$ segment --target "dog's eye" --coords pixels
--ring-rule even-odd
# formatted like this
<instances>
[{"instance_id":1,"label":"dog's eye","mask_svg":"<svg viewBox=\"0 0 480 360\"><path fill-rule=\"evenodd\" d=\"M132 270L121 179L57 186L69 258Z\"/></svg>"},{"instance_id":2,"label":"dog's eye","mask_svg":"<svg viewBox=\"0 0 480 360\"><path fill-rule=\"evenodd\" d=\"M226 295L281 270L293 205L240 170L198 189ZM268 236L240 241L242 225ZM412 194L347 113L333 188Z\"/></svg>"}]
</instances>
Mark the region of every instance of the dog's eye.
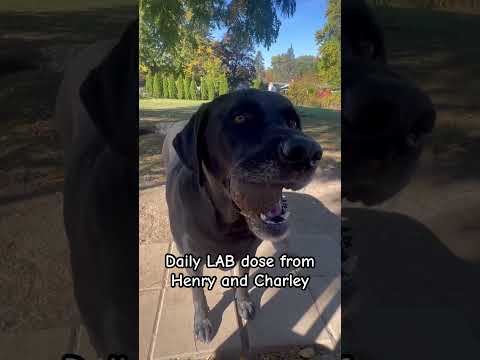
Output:
<instances>
[{"instance_id":1,"label":"dog's eye","mask_svg":"<svg viewBox=\"0 0 480 360\"><path fill-rule=\"evenodd\" d=\"M233 120L236 124L241 124L245 122L247 118L247 116L245 115L238 115L234 117Z\"/></svg>"},{"instance_id":2,"label":"dog's eye","mask_svg":"<svg viewBox=\"0 0 480 360\"><path fill-rule=\"evenodd\" d=\"M375 54L375 48L374 44L371 41L365 40L359 42L357 46L360 56L369 58L373 58Z\"/></svg>"},{"instance_id":3,"label":"dog's eye","mask_svg":"<svg viewBox=\"0 0 480 360\"><path fill-rule=\"evenodd\" d=\"M287 119L287 126L291 128L298 128L297 121L296 123L295 119Z\"/></svg>"}]
</instances>

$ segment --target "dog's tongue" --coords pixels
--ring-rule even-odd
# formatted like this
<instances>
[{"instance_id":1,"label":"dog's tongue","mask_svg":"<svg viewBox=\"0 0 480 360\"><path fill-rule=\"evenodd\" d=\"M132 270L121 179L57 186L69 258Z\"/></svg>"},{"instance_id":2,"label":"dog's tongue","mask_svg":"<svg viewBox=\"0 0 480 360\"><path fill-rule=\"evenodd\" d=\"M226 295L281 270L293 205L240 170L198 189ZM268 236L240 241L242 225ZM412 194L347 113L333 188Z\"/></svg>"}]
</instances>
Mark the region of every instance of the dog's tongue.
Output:
<instances>
[{"instance_id":1,"label":"dog's tongue","mask_svg":"<svg viewBox=\"0 0 480 360\"><path fill-rule=\"evenodd\" d=\"M272 218L281 215L282 211L282 207L280 202L277 202L274 207L265 214L267 217Z\"/></svg>"}]
</instances>

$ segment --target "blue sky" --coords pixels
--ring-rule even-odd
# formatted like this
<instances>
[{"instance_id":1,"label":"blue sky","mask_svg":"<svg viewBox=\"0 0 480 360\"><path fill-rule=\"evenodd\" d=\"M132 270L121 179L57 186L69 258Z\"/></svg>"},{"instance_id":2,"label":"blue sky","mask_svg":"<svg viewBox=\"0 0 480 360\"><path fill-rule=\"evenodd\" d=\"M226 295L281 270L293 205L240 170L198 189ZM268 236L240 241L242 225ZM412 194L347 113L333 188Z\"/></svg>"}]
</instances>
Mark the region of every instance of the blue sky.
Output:
<instances>
[{"instance_id":1,"label":"blue sky","mask_svg":"<svg viewBox=\"0 0 480 360\"><path fill-rule=\"evenodd\" d=\"M265 67L271 66L271 59L272 55L277 55L286 52L288 48L292 45L296 57L303 55L317 55L317 47L314 36L315 32L323 27L325 20L325 13L327 4L327 0L297 0L296 11L293 17L289 18L280 18L282 23L276 43L272 44L269 50L262 46L257 46L256 49L261 51L265 61ZM221 38L225 31L217 30L211 34L217 39Z\"/></svg>"}]
</instances>

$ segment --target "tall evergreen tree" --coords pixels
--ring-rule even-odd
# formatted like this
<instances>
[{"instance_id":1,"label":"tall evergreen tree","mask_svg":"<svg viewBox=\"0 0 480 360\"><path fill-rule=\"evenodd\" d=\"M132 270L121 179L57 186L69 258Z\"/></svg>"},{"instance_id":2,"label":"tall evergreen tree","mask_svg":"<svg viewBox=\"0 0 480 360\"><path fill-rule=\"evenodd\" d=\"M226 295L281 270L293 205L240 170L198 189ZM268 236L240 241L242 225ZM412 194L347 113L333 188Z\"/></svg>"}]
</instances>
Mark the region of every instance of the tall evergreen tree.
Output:
<instances>
[{"instance_id":1,"label":"tall evergreen tree","mask_svg":"<svg viewBox=\"0 0 480 360\"><path fill-rule=\"evenodd\" d=\"M155 98L159 98L160 96L160 74L156 72L153 78L153 97Z\"/></svg>"},{"instance_id":2,"label":"tall evergreen tree","mask_svg":"<svg viewBox=\"0 0 480 360\"><path fill-rule=\"evenodd\" d=\"M223 74L220 79L219 90L219 95L223 95L228 93L228 82L227 78L225 74Z\"/></svg>"},{"instance_id":3,"label":"tall evergreen tree","mask_svg":"<svg viewBox=\"0 0 480 360\"><path fill-rule=\"evenodd\" d=\"M184 76L186 77L183 80L183 85L184 99L189 100L191 99L190 90L190 83L191 81L189 77L188 76Z\"/></svg>"},{"instance_id":4,"label":"tall evergreen tree","mask_svg":"<svg viewBox=\"0 0 480 360\"><path fill-rule=\"evenodd\" d=\"M196 83L194 79L193 78L190 84L190 89L189 94L191 99L193 100L197 100L197 92Z\"/></svg>"},{"instance_id":5,"label":"tall evergreen tree","mask_svg":"<svg viewBox=\"0 0 480 360\"><path fill-rule=\"evenodd\" d=\"M184 99L184 88L183 79L182 75L179 75L177 79L175 84L176 86L176 92L177 96L175 96L179 99Z\"/></svg>"},{"instance_id":6,"label":"tall evergreen tree","mask_svg":"<svg viewBox=\"0 0 480 360\"><path fill-rule=\"evenodd\" d=\"M206 100L208 99L207 86L207 82L205 78L203 76L201 79L200 90L201 101L202 100Z\"/></svg>"},{"instance_id":7,"label":"tall evergreen tree","mask_svg":"<svg viewBox=\"0 0 480 360\"><path fill-rule=\"evenodd\" d=\"M163 81L163 91L162 93L164 98L168 98L170 97L169 94L168 77L166 76L164 76Z\"/></svg>"},{"instance_id":8,"label":"tall evergreen tree","mask_svg":"<svg viewBox=\"0 0 480 360\"><path fill-rule=\"evenodd\" d=\"M148 97L152 97L152 89L153 81L152 77L150 73L149 72L146 76L145 81L145 88L144 88L146 96Z\"/></svg>"},{"instance_id":9,"label":"tall evergreen tree","mask_svg":"<svg viewBox=\"0 0 480 360\"><path fill-rule=\"evenodd\" d=\"M175 99L176 97L176 91L175 84L175 80L173 75L170 75L168 81L168 90L169 98L171 99Z\"/></svg>"},{"instance_id":10,"label":"tall evergreen tree","mask_svg":"<svg viewBox=\"0 0 480 360\"><path fill-rule=\"evenodd\" d=\"M214 80L213 78L209 76L206 81L207 81L207 96L208 100L213 100L215 97L215 85Z\"/></svg>"}]
</instances>

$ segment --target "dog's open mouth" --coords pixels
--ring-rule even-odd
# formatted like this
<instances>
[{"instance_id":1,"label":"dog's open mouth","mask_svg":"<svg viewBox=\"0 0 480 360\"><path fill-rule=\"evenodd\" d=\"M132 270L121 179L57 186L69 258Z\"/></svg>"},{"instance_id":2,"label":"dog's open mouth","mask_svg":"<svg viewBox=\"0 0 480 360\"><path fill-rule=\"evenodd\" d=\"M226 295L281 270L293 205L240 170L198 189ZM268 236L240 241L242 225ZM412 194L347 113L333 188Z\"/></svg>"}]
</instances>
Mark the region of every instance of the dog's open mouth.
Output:
<instances>
[{"instance_id":1,"label":"dog's open mouth","mask_svg":"<svg viewBox=\"0 0 480 360\"><path fill-rule=\"evenodd\" d=\"M288 210L288 203L286 197L282 194L280 200L270 210L265 213L261 212L259 216L262 222L269 225L274 225L281 224L287 221L288 217L290 216L290 212Z\"/></svg>"}]
</instances>

